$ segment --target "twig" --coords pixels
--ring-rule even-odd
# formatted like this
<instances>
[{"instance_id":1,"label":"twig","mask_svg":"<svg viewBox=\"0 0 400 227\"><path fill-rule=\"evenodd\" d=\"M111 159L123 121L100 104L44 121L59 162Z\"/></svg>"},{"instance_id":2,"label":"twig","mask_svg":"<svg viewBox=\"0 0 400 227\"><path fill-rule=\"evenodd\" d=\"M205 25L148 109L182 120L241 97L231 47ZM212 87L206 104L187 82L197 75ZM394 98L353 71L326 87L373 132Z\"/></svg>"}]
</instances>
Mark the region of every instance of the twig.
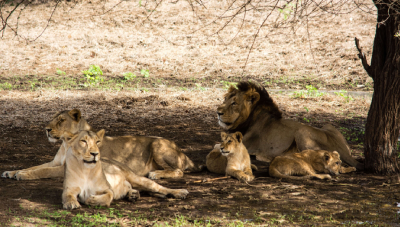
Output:
<instances>
[{"instance_id":1,"label":"twig","mask_svg":"<svg viewBox=\"0 0 400 227\"><path fill-rule=\"evenodd\" d=\"M58 0L56 3L56 4L50 16L50 18L49 18L46 26L41 33L41 34L38 35L35 39L30 42L32 42L36 41L39 37L41 37L49 25L54 13L56 10L58 5L61 1L62 0Z\"/></svg>"},{"instance_id":2,"label":"twig","mask_svg":"<svg viewBox=\"0 0 400 227\"><path fill-rule=\"evenodd\" d=\"M206 178L202 180L193 181L191 182L187 182L187 184L190 183L202 183L214 181L223 179L227 179L231 178L230 176L226 176L224 177L215 178L209 179L211 178Z\"/></svg>"},{"instance_id":3,"label":"twig","mask_svg":"<svg viewBox=\"0 0 400 227\"><path fill-rule=\"evenodd\" d=\"M367 61L365 54L366 53L363 53L362 49L359 44L359 40L356 36L355 38L355 44L357 49L359 53L358 54L359 59L361 59L362 63L363 66L369 76L374 79L374 76L371 70L371 68Z\"/></svg>"}]
</instances>

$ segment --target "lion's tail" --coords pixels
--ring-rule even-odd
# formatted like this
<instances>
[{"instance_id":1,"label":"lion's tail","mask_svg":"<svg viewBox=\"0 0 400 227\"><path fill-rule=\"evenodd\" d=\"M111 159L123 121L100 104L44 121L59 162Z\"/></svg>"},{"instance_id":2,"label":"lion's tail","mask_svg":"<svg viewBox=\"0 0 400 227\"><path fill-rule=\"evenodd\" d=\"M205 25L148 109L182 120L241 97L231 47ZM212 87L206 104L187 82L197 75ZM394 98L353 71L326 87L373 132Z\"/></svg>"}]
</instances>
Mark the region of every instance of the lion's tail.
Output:
<instances>
[{"instance_id":1,"label":"lion's tail","mask_svg":"<svg viewBox=\"0 0 400 227\"><path fill-rule=\"evenodd\" d=\"M190 158L185 155L185 160L186 164L184 169L191 172L201 172L204 168L205 170L205 166L200 165L200 166L193 163L193 162Z\"/></svg>"},{"instance_id":2,"label":"lion's tail","mask_svg":"<svg viewBox=\"0 0 400 227\"><path fill-rule=\"evenodd\" d=\"M329 135L332 140L334 140L337 146L334 150L336 150L340 155L340 159L342 160L349 165L353 167L356 167L357 170L364 170L364 164L361 163L356 160L351 156L349 146L348 148L347 142L341 133L335 128L331 125L330 126L329 124L322 127L323 130L326 130L326 134Z\"/></svg>"},{"instance_id":3,"label":"lion's tail","mask_svg":"<svg viewBox=\"0 0 400 227\"><path fill-rule=\"evenodd\" d=\"M258 171L258 167L256 165L252 164L251 165L251 169L255 171Z\"/></svg>"}]
</instances>

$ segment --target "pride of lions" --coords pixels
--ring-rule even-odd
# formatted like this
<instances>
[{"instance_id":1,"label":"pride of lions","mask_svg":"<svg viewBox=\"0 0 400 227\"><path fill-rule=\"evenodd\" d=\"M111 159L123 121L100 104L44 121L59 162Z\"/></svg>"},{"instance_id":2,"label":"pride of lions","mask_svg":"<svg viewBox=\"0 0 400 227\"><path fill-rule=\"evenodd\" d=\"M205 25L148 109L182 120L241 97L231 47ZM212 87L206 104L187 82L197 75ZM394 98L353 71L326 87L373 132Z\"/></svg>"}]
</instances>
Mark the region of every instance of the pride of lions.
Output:
<instances>
[{"instance_id":1,"label":"pride of lions","mask_svg":"<svg viewBox=\"0 0 400 227\"><path fill-rule=\"evenodd\" d=\"M203 167L195 164L184 154L174 142L159 137L131 136L107 137L104 130L95 132L82 116L79 109L57 112L45 129L49 142L55 142L62 139L62 144L51 162L25 169L2 172L2 177L23 180L64 177L62 200L64 209L74 209L80 207L80 203L91 205L109 206L113 199L126 198L133 201L140 197L139 191L147 191L155 196L162 197L170 195L176 198L185 199L189 192L185 189L169 189L158 184L152 179L183 177L184 171L191 172L203 171ZM231 86L225 96L225 101L217 108L218 123L225 130L221 133L222 143L216 145L206 158L206 166L208 170L215 173L229 175L243 182L248 182L254 180L253 170L257 170L256 166L251 164L250 155L255 155L258 160L270 162L269 173L270 177L293 179L331 179L330 174L336 175L363 169L363 165L352 158L348 145L342 134L331 125L326 125L321 128L316 128L294 121L282 118L282 113L264 88L250 82L241 82L235 87ZM341 167L342 161L352 167Z\"/></svg>"}]
</instances>

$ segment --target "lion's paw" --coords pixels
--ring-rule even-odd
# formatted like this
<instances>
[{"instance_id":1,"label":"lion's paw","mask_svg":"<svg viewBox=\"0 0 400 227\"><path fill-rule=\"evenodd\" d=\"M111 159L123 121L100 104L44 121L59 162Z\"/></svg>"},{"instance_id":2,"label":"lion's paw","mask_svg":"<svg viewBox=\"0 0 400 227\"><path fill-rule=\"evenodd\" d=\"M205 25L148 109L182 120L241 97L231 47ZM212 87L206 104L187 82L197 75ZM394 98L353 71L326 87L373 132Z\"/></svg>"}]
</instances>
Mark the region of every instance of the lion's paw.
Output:
<instances>
[{"instance_id":1,"label":"lion's paw","mask_svg":"<svg viewBox=\"0 0 400 227\"><path fill-rule=\"evenodd\" d=\"M133 189L131 190L127 193L127 196L128 200L133 202L134 201L135 201L140 198L140 194L139 191Z\"/></svg>"},{"instance_id":2,"label":"lion's paw","mask_svg":"<svg viewBox=\"0 0 400 227\"><path fill-rule=\"evenodd\" d=\"M157 175L160 175L155 172L150 172L148 176L148 178L154 180L159 179L161 178Z\"/></svg>"},{"instance_id":3,"label":"lion's paw","mask_svg":"<svg viewBox=\"0 0 400 227\"><path fill-rule=\"evenodd\" d=\"M245 182L249 182L253 180L255 177L252 175L244 175L239 177L239 181Z\"/></svg>"},{"instance_id":4,"label":"lion's paw","mask_svg":"<svg viewBox=\"0 0 400 227\"><path fill-rule=\"evenodd\" d=\"M19 171L14 175L14 179L19 180L30 180L37 179L31 175L28 171Z\"/></svg>"},{"instance_id":5,"label":"lion's paw","mask_svg":"<svg viewBox=\"0 0 400 227\"><path fill-rule=\"evenodd\" d=\"M1 177L4 178L14 178L14 177L17 172L18 171L6 171L2 173Z\"/></svg>"},{"instance_id":6,"label":"lion's paw","mask_svg":"<svg viewBox=\"0 0 400 227\"><path fill-rule=\"evenodd\" d=\"M190 193L185 189L176 189L172 195L176 198L183 199L187 198L185 197Z\"/></svg>"},{"instance_id":7,"label":"lion's paw","mask_svg":"<svg viewBox=\"0 0 400 227\"><path fill-rule=\"evenodd\" d=\"M63 203L63 208L69 210L75 209L81 207L81 206L77 200L73 200Z\"/></svg>"}]
</instances>

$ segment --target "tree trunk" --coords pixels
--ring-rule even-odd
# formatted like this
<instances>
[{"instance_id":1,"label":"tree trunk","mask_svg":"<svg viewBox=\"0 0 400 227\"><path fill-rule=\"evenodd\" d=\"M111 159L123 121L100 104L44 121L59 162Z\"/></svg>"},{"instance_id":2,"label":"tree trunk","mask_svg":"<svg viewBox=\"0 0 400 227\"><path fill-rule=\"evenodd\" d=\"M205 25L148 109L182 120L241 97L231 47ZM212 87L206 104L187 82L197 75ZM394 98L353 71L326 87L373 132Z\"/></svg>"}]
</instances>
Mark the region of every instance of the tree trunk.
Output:
<instances>
[{"instance_id":1,"label":"tree trunk","mask_svg":"<svg viewBox=\"0 0 400 227\"><path fill-rule=\"evenodd\" d=\"M400 29L400 9L389 9L389 4L393 3L397 0L373 0L378 10L378 15L376 31L371 62L370 66L363 62L364 67L368 73L374 80L374 92L370 109L367 118L365 140L365 167L366 171L372 172L384 175L390 175L399 173L399 167L397 161L397 148L400 124L400 37L394 36Z\"/></svg>"}]
</instances>

